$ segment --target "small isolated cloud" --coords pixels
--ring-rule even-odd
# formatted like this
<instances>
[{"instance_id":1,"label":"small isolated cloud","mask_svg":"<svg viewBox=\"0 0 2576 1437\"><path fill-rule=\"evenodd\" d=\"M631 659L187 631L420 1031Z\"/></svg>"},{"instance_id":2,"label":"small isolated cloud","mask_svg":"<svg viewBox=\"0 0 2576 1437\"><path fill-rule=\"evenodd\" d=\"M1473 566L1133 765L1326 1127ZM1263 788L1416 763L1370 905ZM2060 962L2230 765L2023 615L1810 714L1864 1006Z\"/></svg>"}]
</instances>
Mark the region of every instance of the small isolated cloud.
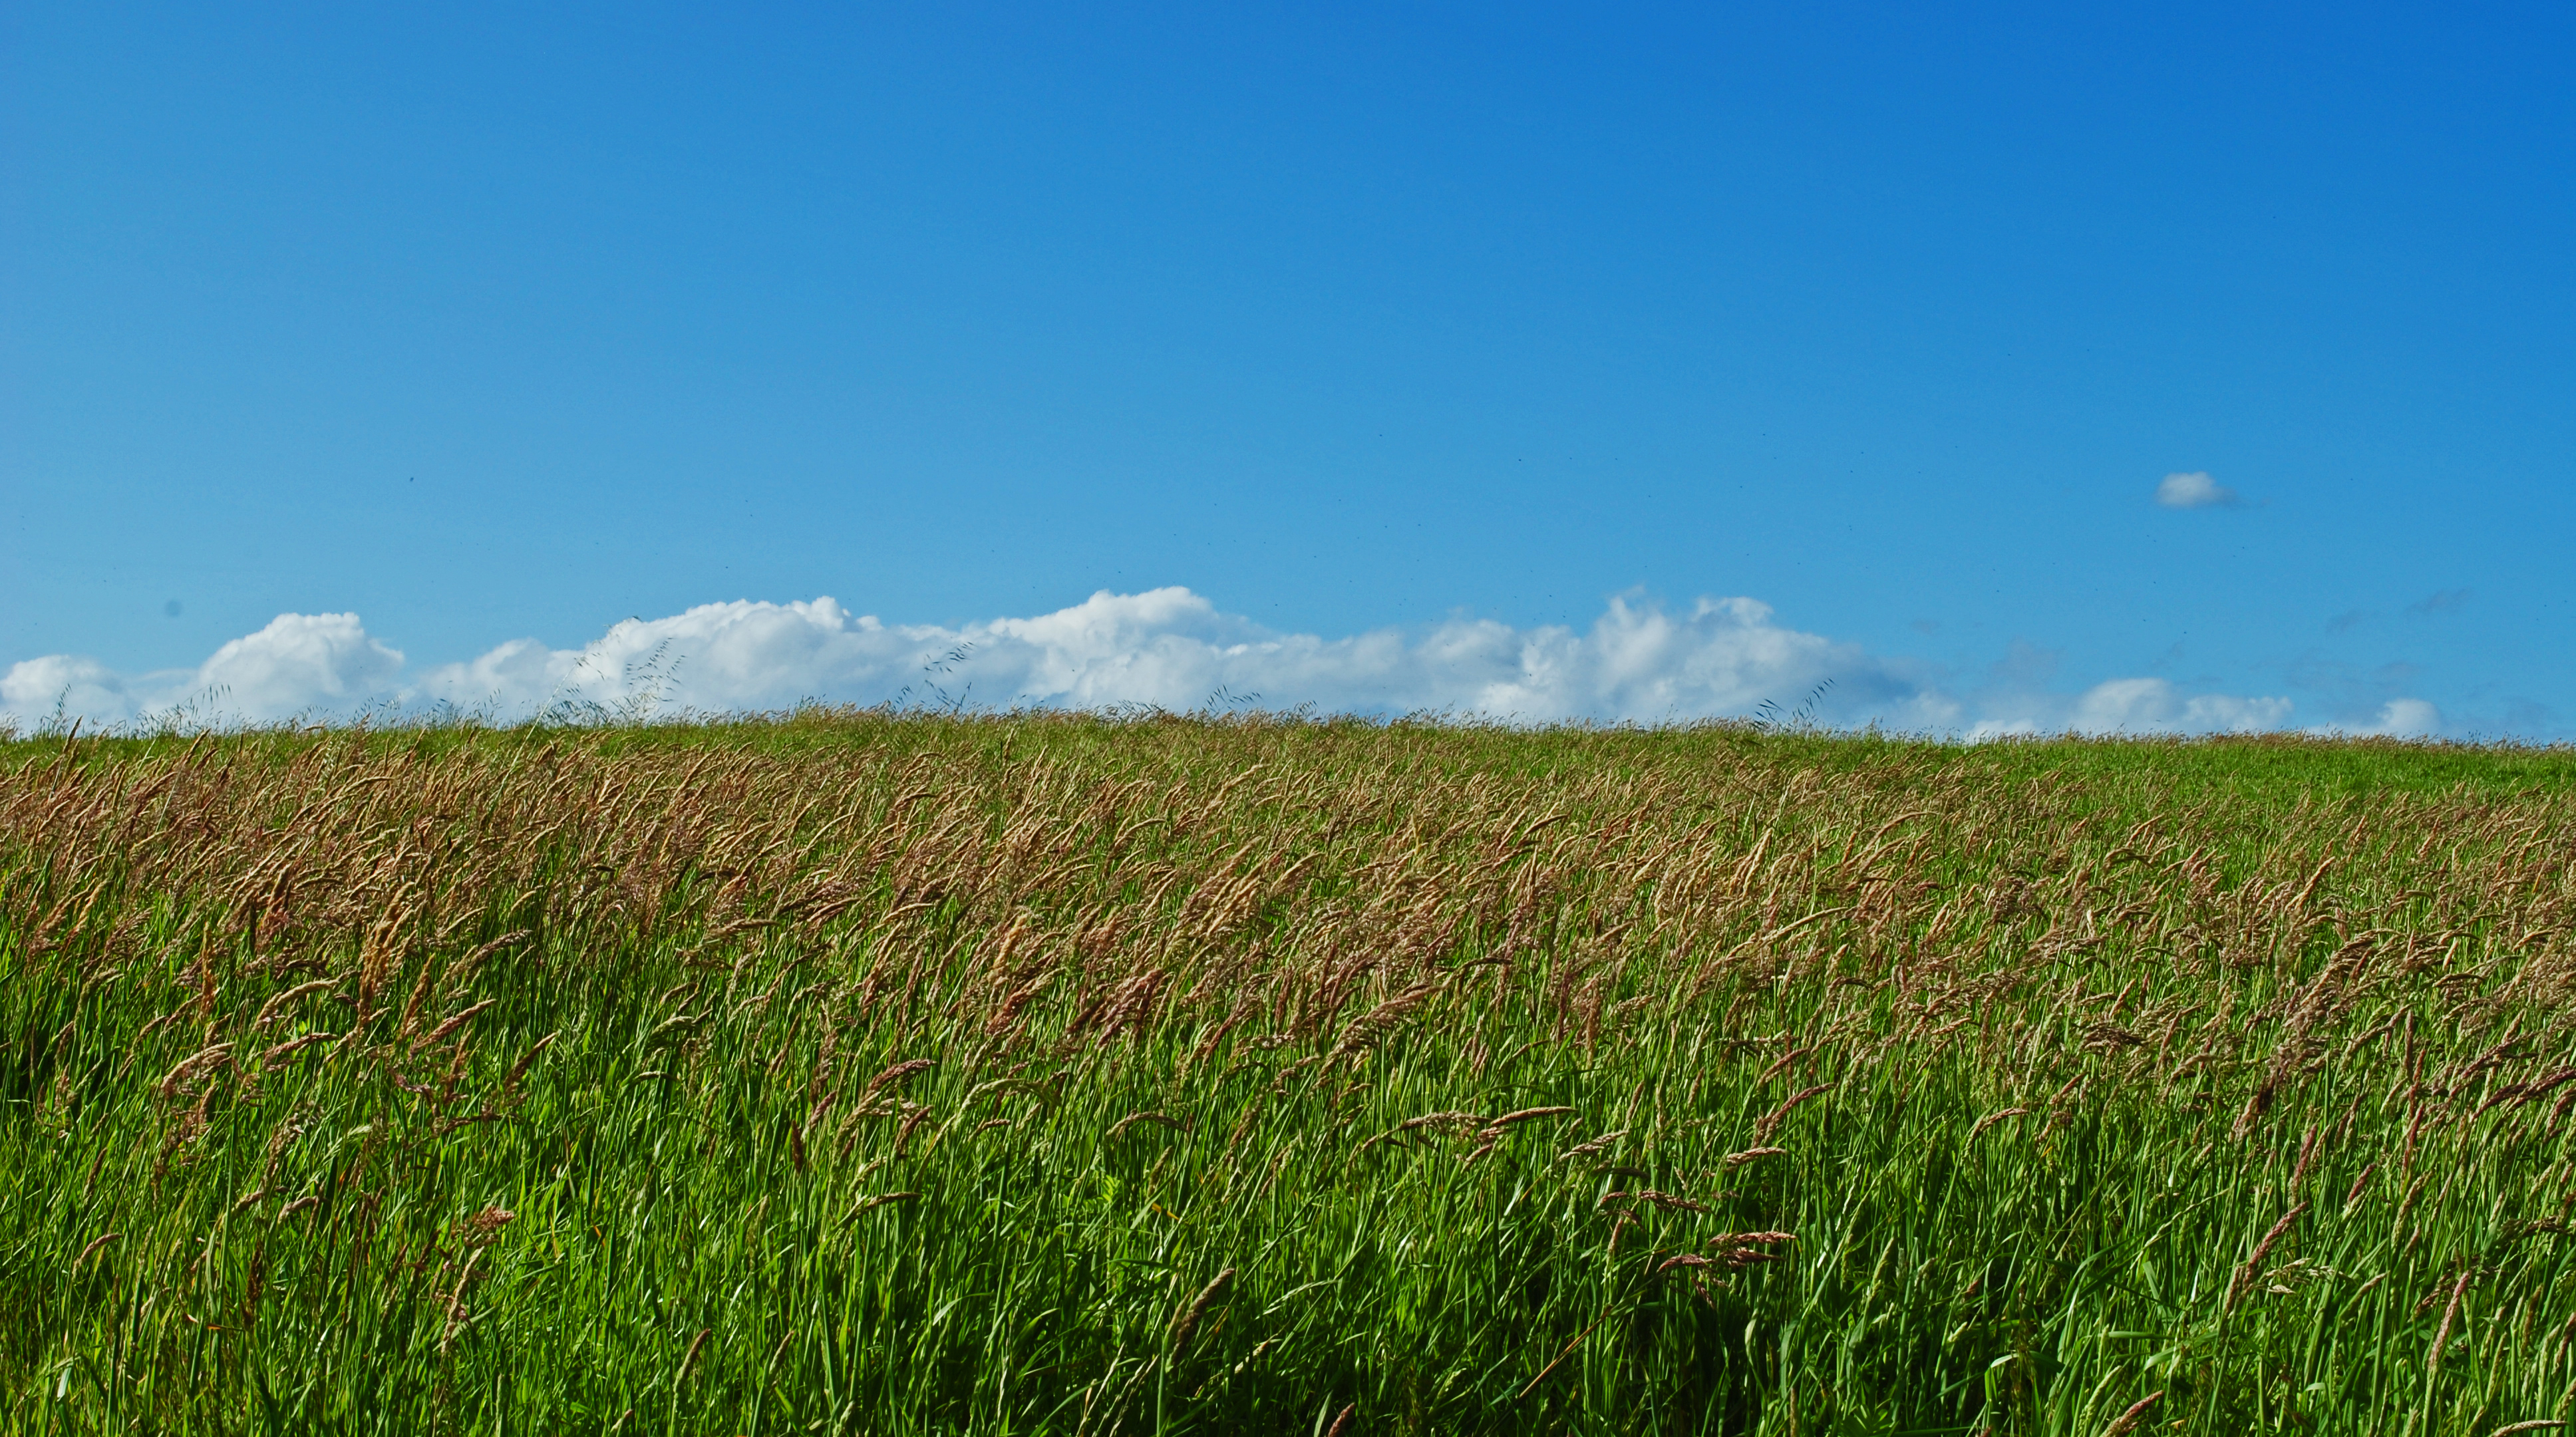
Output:
<instances>
[{"instance_id":1,"label":"small isolated cloud","mask_svg":"<svg viewBox=\"0 0 2576 1437\"><path fill-rule=\"evenodd\" d=\"M2157 486L2154 500L2164 507L2186 509L2235 506L2240 500L2234 490L2217 484L2207 472L2179 472L2166 475Z\"/></svg>"},{"instance_id":2,"label":"small isolated cloud","mask_svg":"<svg viewBox=\"0 0 2576 1437\"><path fill-rule=\"evenodd\" d=\"M2318 736L2339 737L2361 737L2426 738L2439 735L2444 730L2444 720L2438 708L2429 701L2413 698L2398 698L2382 705L2374 722L2362 725L2333 724L2313 727L2307 731Z\"/></svg>"},{"instance_id":3,"label":"small isolated cloud","mask_svg":"<svg viewBox=\"0 0 2576 1437\"><path fill-rule=\"evenodd\" d=\"M2408 613L2424 616L2434 616L2456 612L2465 607L2473 596L2472 589L2462 587L2437 592L2409 606Z\"/></svg>"}]
</instances>

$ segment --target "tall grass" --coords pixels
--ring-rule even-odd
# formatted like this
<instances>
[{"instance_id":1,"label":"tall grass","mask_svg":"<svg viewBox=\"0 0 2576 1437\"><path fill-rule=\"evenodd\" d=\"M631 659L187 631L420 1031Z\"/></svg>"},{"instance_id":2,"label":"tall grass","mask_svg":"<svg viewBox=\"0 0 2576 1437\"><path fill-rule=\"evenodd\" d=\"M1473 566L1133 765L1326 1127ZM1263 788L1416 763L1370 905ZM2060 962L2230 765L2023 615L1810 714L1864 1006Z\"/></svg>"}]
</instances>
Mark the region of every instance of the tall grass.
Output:
<instances>
[{"instance_id":1,"label":"tall grass","mask_svg":"<svg viewBox=\"0 0 2576 1437\"><path fill-rule=\"evenodd\" d=\"M0 747L0 1407L10 1431L805 1432L2485 1433L2576 1417L2569 1108L2576 1105L2576 762L2562 756L2294 743L1953 747L1745 732L1521 733L1369 724L815 717L705 728L291 735Z\"/></svg>"}]
</instances>

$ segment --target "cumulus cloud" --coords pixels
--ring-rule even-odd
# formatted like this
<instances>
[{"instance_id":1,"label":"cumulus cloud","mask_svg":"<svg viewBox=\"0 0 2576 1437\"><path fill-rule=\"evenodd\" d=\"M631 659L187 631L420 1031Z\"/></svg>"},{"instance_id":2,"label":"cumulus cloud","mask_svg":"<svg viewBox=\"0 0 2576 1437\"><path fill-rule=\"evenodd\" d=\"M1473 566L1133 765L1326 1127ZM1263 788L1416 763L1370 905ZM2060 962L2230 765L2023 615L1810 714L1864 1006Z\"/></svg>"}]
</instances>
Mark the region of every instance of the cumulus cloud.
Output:
<instances>
[{"instance_id":1,"label":"cumulus cloud","mask_svg":"<svg viewBox=\"0 0 2576 1437\"><path fill-rule=\"evenodd\" d=\"M2237 492L2217 484L2207 472L2179 472L2166 475L2157 486L2155 500L2161 506L2184 509L2233 506L2239 502Z\"/></svg>"},{"instance_id":2,"label":"cumulus cloud","mask_svg":"<svg viewBox=\"0 0 2576 1437\"><path fill-rule=\"evenodd\" d=\"M2280 726L2290 716L2292 701L2279 697L2242 697L2206 694L2185 696L2162 678L2132 678L2105 682L2086 692L2077 702L2074 727L2085 732L2256 732Z\"/></svg>"},{"instance_id":3,"label":"cumulus cloud","mask_svg":"<svg viewBox=\"0 0 2576 1437\"><path fill-rule=\"evenodd\" d=\"M282 614L259 632L224 644L194 675L193 692L211 706L235 711L255 720L277 719L308 711L336 709L363 702L390 687L403 665L405 656L367 634L355 613L310 615Z\"/></svg>"},{"instance_id":4,"label":"cumulus cloud","mask_svg":"<svg viewBox=\"0 0 2576 1437\"><path fill-rule=\"evenodd\" d=\"M0 676L0 711L19 726L81 718L120 720L132 717L136 706L136 684L93 659L68 655L51 655L14 664L5 676ZM146 675L141 682L149 685L157 676Z\"/></svg>"},{"instance_id":5,"label":"cumulus cloud","mask_svg":"<svg viewBox=\"0 0 2576 1437\"><path fill-rule=\"evenodd\" d=\"M268 722L309 714L340 714L371 702L399 701L393 685L405 659L400 652L367 635L357 614L281 615L258 632L228 642L197 668L121 675L88 658L54 655L14 664L0 680L0 719L27 728L58 720L81 719L104 724L171 722Z\"/></svg>"},{"instance_id":6,"label":"cumulus cloud","mask_svg":"<svg viewBox=\"0 0 2576 1437\"><path fill-rule=\"evenodd\" d=\"M1188 710L1228 696L1278 709L1308 703L1324 710L1375 713L1440 710L1530 721L1594 718L1656 720L1747 712L1762 702L1792 702L1829 679L1846 704L1867 705L1922 725L1949 718L1919 679L1854 647L1774 624L1769 608L1747 598L1704 600L1685 611L1618 597L1587 631L1459 619L1414 632L1389 629L1336 639L1270 632L1181 587L1128 595L1104 592L1055 613L949 627L887 625L872 616L853 616L829 598L784 604L745 601L701 606L670 618L622 623L582 650L552 650L526 640L421 675L416 693L462 709L510 713L567 701L615 711L648 692L664 703L697 711L778 708L806 699L977 707L1145 705Z\"/></svg>"},{"instance_id":7,"label":"cumulus cloud","mask_svg":"<svg viewBox=\"0 0 2576 1437\"><path fill-rule=\"evenodd\" d=\"M2428 738L2441 733L2446 725L2439 709L2429 701L2413 698L2398 698L2382 705L2374 722L2362 725L2336 724L2314 726L2307 731L2313 734L2331 737L2359 737Z\"/></svg>"},{"instance_id":8,"label":"cumulus cloud","mask_svg":"<svg viewBox=\"0 0 2576 1437\"><path fill-rule=\"evenodd\" d=\"M2280 728L2288 721L2294 705L2288 698L2184 693L2163 677L2109 679L2069 699L2026 695L2012 706L2021 712L1987 719L1971 728L1970 737L2005 737L2067 732L2133 736L2263 732Z\"/></svg>"},{"instance_id":9,"label":"cumulus cloud","mask_svg":"<svg viewBox=\"0 0 2576 1437\"><path fill-rule=\"evenodd\" d=\"M949 626L890 624L830 600L711 603L660 619L624 621L577 649L513 639L467 661L414 668L350 614L284 615L190 669L123 675L91 659L59 655L18 662L0 680L0 721L25 731L78 717L96 725L139 727L346 718L367 710L456 711L504 722L534 716L637 716L777 710L805 701L966 709L1254 706L1383 715L1427 711L1531 723L1584 719L1654 723L1807 711L1818 723L1971 734L2232 732L2284 726L2292 709L2288 699L2184 693L2163 679L2116 679L2075 695L1951 696L1931 668L1783 625L1752 598L1704 598L1684 608L1633 595L1613 598L1586 629L1465 619L1335 638L1271 631L1175 586L1133 594L1102 593L1053 613Z\"/></svg>"}]
</instances>

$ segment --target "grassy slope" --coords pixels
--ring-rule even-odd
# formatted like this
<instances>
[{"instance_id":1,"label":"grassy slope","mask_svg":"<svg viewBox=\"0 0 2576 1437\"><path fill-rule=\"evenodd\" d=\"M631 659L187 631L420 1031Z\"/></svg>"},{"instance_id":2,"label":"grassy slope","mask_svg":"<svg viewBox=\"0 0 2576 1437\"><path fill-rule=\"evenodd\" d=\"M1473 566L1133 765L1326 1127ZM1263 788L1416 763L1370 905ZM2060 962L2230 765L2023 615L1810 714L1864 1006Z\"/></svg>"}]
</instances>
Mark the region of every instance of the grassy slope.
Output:
<instances>
[{"instance_id":1,"label":"grassy slope","mask_svg":"<svg viewBox=\"0 0 2576 1437\"><path fill-rule=\"evenodd\" d=\"M1518 734L1404 727L854 718L683 730L336 735L0 748L0 1406L13 1429L1307 1431L1352 1408L1350 1431L2100 1432L2145 1398L2139 1430L2469 1432L2571 1414L2568 1099L2572 757L2307 743L1918 745L1727 732Z\"/></svg>"}]
</instances>

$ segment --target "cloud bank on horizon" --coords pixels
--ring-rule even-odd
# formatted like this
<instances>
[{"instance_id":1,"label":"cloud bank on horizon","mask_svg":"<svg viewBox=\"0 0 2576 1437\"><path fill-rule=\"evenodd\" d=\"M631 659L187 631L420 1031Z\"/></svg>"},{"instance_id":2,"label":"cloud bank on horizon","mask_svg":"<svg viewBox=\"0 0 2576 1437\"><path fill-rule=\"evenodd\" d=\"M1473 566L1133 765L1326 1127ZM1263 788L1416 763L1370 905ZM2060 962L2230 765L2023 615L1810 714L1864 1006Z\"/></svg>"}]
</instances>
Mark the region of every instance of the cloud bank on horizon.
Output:
<instances>
[{"instance_id":1,"label":"cloud bank on horizon","mask_svg":"<svg viewBox=\"0 0 2576 1437\"><path fill-rule=\"evenodd\" d=\"M1751 598L1702 598L1687 609L1616 596L1587 631L1459 618L1415 630L1385 629L1337 639L1267 630L1180 586L1132 594L1105 592L1053 613L960 625L890 625L831 600L713 603L657 620L627 620L576 650L513 639L471 660L415 670L353 614L283 614L258 632L228 642L196 668L129 674L80 656L52 655L15 663L0 679L0 723L26 733L81 721L91 728L154 729L460 712L500 723L540 716L659 716L774 711L808 701L972 709L1153 707L1171 710L1246 707L1383 715L1429 711L1522 723L1593 720L1665 723L1811 709L1818 723L1983 737L2061 732L2163 734L2269 731L2291 726L2289 698L2186 693L2162 678L2115 678L2075 695L1951 693L1929 667L1774 623L1771 608ZM2389 702L2373 724L2338 731L2424 737L2441 731L2441 715L2422 699Z\"/></svg>"}]
</instances>

